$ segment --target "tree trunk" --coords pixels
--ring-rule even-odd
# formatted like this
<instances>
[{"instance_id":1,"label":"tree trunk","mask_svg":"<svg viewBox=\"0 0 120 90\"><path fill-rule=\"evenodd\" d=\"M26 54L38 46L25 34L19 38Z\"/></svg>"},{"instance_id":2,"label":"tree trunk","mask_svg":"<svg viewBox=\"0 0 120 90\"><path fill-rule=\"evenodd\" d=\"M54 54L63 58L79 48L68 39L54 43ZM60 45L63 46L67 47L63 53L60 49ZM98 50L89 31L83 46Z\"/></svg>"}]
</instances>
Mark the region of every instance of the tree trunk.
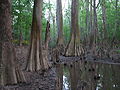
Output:
<instances>
[{"instance_id":1,"label":"tree trunk","mask_svg":"<svg viewBox=\"0 0 120 90\"><path fill-rule=\"evenodd\" d=\"M72 0L72 4L71 17L71 23L72 27L71 34L71 38L69 42L65 51L65 56L79 56L83 54L84 52L80 42L80 33L78 21L79 17L78 19L78 10L79 12L78 8L79 4L79 0Z\"/></svg>"},{"instance_id":2,"label":"tree trunk","mask_svg":"<svg viewBox=\"0 0 120 90\"><path fill-rule=\"evenodd\" d=\"M42 8L43 0L34 0L33 16L32 24L31 39L30 51L29 52L28 60L26 68L28 71L31 71L44 70L49 68L49 64L48 57L47 58L42 56L44 56L44 54L42 48L42 41L41 37L42 27L42 20L41 22L42 18Z\"/></svg>"},{"instance_id":3,"label":"tree trunk","mask_svg":"<svg viewBox=\"0 0 120 90\"><path fill-rule=\"evenodd\" d=\"M88 32L87 35L89 32L89 0L86 0L86 31Z\"/></svg>"},{"instance_id":4,"label":"tree trunk","mask_svg":"<svg viewBox=\"0 0 120 90\"><path fill-rule=\"evenodd\" d=\"M118 6L118 1L120 0L116 0L115 8L116 10L115 18L116 16L115 21L115 29L114 38L115 36L115 35L117 31L119 28L119 19L118 18L119 14L117 13L119 13Z\"/></svg>"},{"instance_id":5,"label":"tree trunk","mask_svg":"<svg viewBox=\"0 0 120 90\"><path fill-rule=\"evenodd\" d=\"M57 6L56 17L57 27L58 35L57 44L60 45L64 45L63 31L63 22L62 9L62 5L61 0L57 0Z\"/></svg>"},{"instance_id":6,"label":"tree trunk","mask_svg":"<svg viewBox=\"0 0 120 90\"><path fill-rule=\"evenodd\" d=\"M105 40L107 37L107 31L106 24L107 26L106 21L106 9L105 4L105 0L102 0L102 13L103 25L104 38Z\"/></svg>"},{"instance_id":7,"label":"tree trunk","mask_svg":"<svg viewBox=\"0 0 120 90\"><path fill-rule=\"evenodd\" d=\"M93 13L92 6L92 0L90 0L90 33L92 31L93 23L93 19L92 16L93 18L93 14L92 11Z\"/></svg>"},{"instance_id":8,"label":"tree trunk","mask_svg":"<svg viewBox=\"0 0 120 90\"><path fill-rule=\"evenodd\" d=\"M50 24L48 20L47 23L45 36L45 49L48 50L48 46L50 38Z\"/></svg>"},{"instance_id":9,"label":"tree trunk","mask_svg":"<svg viewBox=\"0 0 120 90\"><path fill-rule=\"evenodd\" d=\"M92 48L93 38L92 31L93 33L93 11L92 4L92 0L90 0L90 33L89 44L89 48Z\"/></svg>"},{"instance_id":10,"label":"tree trunk","mask_svg":"<svg viewBox=\"0 0 120 90\"><path fill-rule=\"evenodd\" d=\"M16 59L15 54L15 50L12 43L12 33L11 18L11 0L3 0L1 1L0 2L0 28L1 26L0 33L0 85L16 84L20 82L25 82L25 78L23 73L19 68L19 67L15 61Z\"/></svg>"},{"instance_id":11,"label":"tree trunk","mask_svg":"<svg viewBox=\"0 0 120 90\"><path fill-rule=\"evenodd\" d=\"M92 48L92 53L95 55L97 55L96 48L97 43L98 31L97 18L97 16L96 7L97 9L96 4L96 0L93 0L93 16L94 14L93 23L93 30L91 31L92 33L92 38L91 42Z\"/></svg>"},{"instance_id":12,"label":"tree trunk","mask_svg":"<svg viewBox=\"0 0 120 90\"><path fill-rule=\"evenodd\" d=\"M63 30L63 21L62 8L62 4L61 0L57 0L57 8L56 15L57 29L58 34L57 43L57 47L55 48L59 48L60 55L61 54L63 54L64 50L64 43Z\"/></svg>"}]
</instances>

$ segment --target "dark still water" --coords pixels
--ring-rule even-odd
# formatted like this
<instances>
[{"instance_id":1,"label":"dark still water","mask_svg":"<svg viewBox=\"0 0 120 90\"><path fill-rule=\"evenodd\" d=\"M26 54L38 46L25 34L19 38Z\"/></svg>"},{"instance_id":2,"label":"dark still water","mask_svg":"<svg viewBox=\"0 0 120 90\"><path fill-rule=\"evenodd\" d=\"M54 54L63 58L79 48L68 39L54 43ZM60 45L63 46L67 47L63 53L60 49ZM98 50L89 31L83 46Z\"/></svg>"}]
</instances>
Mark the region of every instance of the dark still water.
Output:
<instances>
[{"instance_id":1,"label":"dark still water","mask_svg":"<svg viewBox=\"0 0 120 90\"><path fill-rule=\"evenodd\" d=\"M79 62L74 62L67 64L59 64L55 67L57 68L56 71L58 75L56 85L56 90L120 90L120 66L118 65L114 65L98 63L89 62L77 61Z\"/></svg>"}]
</instances>

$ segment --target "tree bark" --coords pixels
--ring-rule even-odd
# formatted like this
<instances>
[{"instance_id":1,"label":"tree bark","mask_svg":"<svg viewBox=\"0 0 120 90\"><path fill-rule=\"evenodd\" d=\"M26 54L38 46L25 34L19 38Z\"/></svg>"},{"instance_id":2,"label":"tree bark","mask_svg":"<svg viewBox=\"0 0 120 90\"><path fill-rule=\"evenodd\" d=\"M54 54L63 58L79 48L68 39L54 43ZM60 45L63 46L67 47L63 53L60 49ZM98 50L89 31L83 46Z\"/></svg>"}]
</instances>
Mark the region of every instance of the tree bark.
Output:
<instances>
[{"instance_id":1,"label":"tree bark","mask_svg":"<svg viewBox=\"0 0 120 90\"><path fill-rule=\"evenodd\" d=\"M104 38L105 40L107 37L107 30L106 17L106 11L105 0L102 0L102 13L103 25Z\"/></svg>"},{"instance_id":2,"label":"tree bark","mask_svg":"<svg viewBox=\"0 0 120 90\"><path fill-rule=\"evenodd\" d=\"M58 37L57 44L59 45L63 45L64 44L63 31L63 22L62 9L62 5L61 0L57 0L57 5L56 18L57 25Z\"/></svg>"},{"instance_id":3,"label":"tree bark","mask_svg":"<svg viewBox=\"0 0 120 90\"><path fill-rule=\"evenodd\" d=\"M93 14L92 11L93 13L92 6L92 0L90 0L90 33L92 31L93 23Z\"/></svg>"},{"instance_id":4,"label":"tree bark","mask_svg":"<svg viewBox=\"0 0 120 90\"><path fill-rule=\"evenodd\" d=\"M80 40L80 33L78 21L79 17L78 19L78 13L79 9L78 11L79 4L79 0L72 0L71 16L71 23L72 27L71 30L72 28L71 33L71 38L69 42L65 51L65 56L79 56L83 54L84 52L84 51L81 45Z\"/></svg>"},{"instance_id":5,"label":"tree bark","mask_svg":"<svg viewBox=\"0 0 120 90\"><path fill-rule=\"evenodd\" d=\"M90 32L92 33L91 38L91 42L90 40L91 44L92 47L91 47L93 55L97 55L96 47L97 43L98 31L97 17L97 15L96 8L97 10L96 4L96 0L93 0L93 30Z\"/></svg>"},{"instance_id":6,"label":"tree bark","mask_svg":"<svg viewBox=\"0 0 120 90\"><path fill-rule=\"evenodd\" d=\"M89 0L86 0L86 31L88 32L87 35L89 32L89 21L90 23L89 19L90 15L89 17Z\"/></svg>"},{"instance_id":7,"label":"tree bark","mask_svg":"<svg viewBox=\"0 0 120 90\"><path fill-rule=\"evenodd\" d=\"M48 50L48 46L50 38L50 24L48 20L47 23L45 36L45 49Z\"/></svg>"},{"instance_id":8,"label":"tree bark","mask_svg":"<svg viewBox=\"0 0 120 90\"><path fill-rule=\"evenodd\" d=\"M16 60L15 51L14 47L12 43L12 33L11 18L11 0L4 0L0 1L0 28L1 26L0 33L0 85L16 84L20 82L25 82L25 78L23 73L20 69L15 60Z\"/></svg>"},{"instance_id":9,"label":"tree bark","mask_svg":"<svg viewBox=\"0 0 120 90\"><path fill-rule=\"evenodd\" d=\"M42 30L42 20L41 22L42 18L42 8L43 0L34 0L33 16L32 24L31 39L30 51L29 52L28 60L26 68L26 70L31 71L44 70L49 68L49 63L48 58L42 56L47 53L43 53L42 46L42 40L41 36Z\"/></svg>"},{"instance_id":10,"label":"tree bark","mask_svg":"<svg viewBox=\"0 0 120 90\"><path fill-rule=\"evenodd\" d=\"M56 48L60 48L59 49L60 54L64 54L64 42L63 29L63 21L62 8L62 4L61 0L57 0L57 3L56 16L57 30L57 35L58 35Z\"/></svg>"}]
</instances>

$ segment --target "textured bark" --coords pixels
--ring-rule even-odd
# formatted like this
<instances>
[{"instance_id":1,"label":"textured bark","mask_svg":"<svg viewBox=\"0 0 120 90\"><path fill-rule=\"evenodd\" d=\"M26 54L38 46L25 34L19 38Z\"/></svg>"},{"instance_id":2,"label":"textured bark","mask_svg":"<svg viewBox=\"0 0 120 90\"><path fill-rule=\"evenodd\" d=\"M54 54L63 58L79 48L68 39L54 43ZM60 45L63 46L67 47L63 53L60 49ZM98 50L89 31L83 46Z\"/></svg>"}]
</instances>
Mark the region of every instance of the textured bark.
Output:
<instances>
[{"instance_id":1,"label":"textured bark","mask_svg":"<svg viewBox=\"0 0 120 90\"><path fill-rule=\"evenodd\" d=\"M89 44L89 48L93 47L92 46L93 40L92 34L93 24L93 13L92 4L92 0L90 0L90 33Z\"/></svg>"},{"instance_id":2,"label":"textured bark","mask_svg":"<svg viewBox=\"0 0 120 90\"><path fill-rule=\"evenodd\" d=\"M71 38L69 42L65 51L65 56L79 56L83 54L84 52L84 51L81 45L80 40L80 33L78 21L78 11L79 1L77 0L72 0L72 4L71 17L71 23L72 27L71 30L72 28L71 33Z\"/></svg>"},{"instance_id":3,"label":"textured bark","mask_svg":"<svg viewBox=\"0 0 120 90\"><path fill-rule=\"evenodd\" d=\"M92 0L90 0L90 31L92 31L93 23L93 19L92 16L93 18L93 14L92 11L93 13L92 6Z\"/></svg>"},{"instance_id":4,"label":"textured bark","mask_svg":"<svg viewBox=\"0 0 120 90\"><path fill-rule=\"evenodd\" d=\"M46 56L47 51L44 53L43 54L42 45L41 33L42 31L42 20L41 22L42 18L41 19L42 15L42 5L43 1L41 0L34 0L33 16L32 24L31 39L30 51L29 52L28 61L27 63L26 70L31 71L44 70L49 68L49 62ZM44 56L45 54L45 58Z\"/></svg>"},{"instance_id":5,"label":"textured bark","mask_svg":"<svg viewBox=\"0 0 120 90\"><path fill-rule=\"evenodd\" d=\"M62 9L62 5L61 0L57 0L57 5L56 18L57 25L58 37L57 44L60 45L58 44L63 45L64 44L63 31L63 20Z\"/></svg>"},{"instance_id":6,"label":"textured bark","mask_svg":"<svg viewBox=\"0 0 120 90\"><path fill-rule=\"evenodd\" d=\"M94 43L96 44L97 35L98 33L98 28L97 19L97 15L96 8L97 10L96 4L96 0L93 1L93 6L94 16L94 20L93 25L94 23L93 27L94 39Z\"/></svg>"},{"instance_id":7,"label":"textured bark","mask_svg":"<svg viewBox=\"0 0 120 90\"><path fill-rule=\"evenodd\" d=\"M119 28L119 21L118 16L119 18L119 7L118 6L119 0L116 0L115 8L116 10L115 18L116 16L115 21L115 33L116 33ZM115 35L114 33L114 38L115 36Z\"/></svg>"},{"instance_id":8,"label":"textured bark","mask_svg":"<svg viewBox=\"0 0 120 90\"><path fill-rule=\"evenodd\" d=\"M0 2L0 85L16 84L21 82L25 82L25 78L23 72L20 70L18 65L16 65L15 59L16 61L15 50L12 43L12 34L11 19L11 0L3 0L1 1Z\"/></svg>"},{"instance_id":9,"label":"textured bark","mask_svg":"<svg viewBox=\"0 0 120 90\"><path fill-rule=\"evenodd\" d=\"M89 15L89 0L86 0L86 30L89 34L89 25L90 19L89 21L90 16Z\"/></svg>"},{"instance_id":10,"label":"textured bark","mask_svg":"<svg viewBox=\"0 0 120 90\"><path fill-rule=\"evenodd\" d=\"M106 21L106 11L105 0L102 0L102 15L103 23L103 27L104 37L106 40L107 36L107 28L106 24L107 26Z\"/></svg>"},{"instance_id":11,"label":"textured bark","mask_svg":"<svg viewBox=\"0 0 120 90\"><path fill-rule=\"evenodd\" d=\"M57 40L57 44L56 48L60 48L59 49L60 54L64 54L64 42L63 29L63 21L62 8L62 4L61 0L57 0L57 3L56 16L57 30L58 34L57 32L58 36Z\"/></svg>"},{"instance_id":12,"label":"textured bark","mask_svg":"<svg viewBox=\"0 0 120 90\"><path fill-rule=\"evenodd\" d=\"M97 9L96 4L96 0L93 0L93 29L92 27L93 30L91 32L91 39L90 44L92 51L93 54L96 55L97 55L96 47L97 43L98 31L97 17L96 7Z\"/></svg>"}]
</instances>

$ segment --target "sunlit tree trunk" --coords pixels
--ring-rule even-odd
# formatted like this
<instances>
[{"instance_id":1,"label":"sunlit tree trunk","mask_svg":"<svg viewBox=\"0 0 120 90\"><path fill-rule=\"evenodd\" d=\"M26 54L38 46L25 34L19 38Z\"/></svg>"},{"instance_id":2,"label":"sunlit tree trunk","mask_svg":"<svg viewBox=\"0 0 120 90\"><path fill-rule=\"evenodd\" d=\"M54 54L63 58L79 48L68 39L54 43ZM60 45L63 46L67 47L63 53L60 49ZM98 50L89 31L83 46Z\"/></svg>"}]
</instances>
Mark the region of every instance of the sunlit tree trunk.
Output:
<instances>
[{"instance_id":1,"label":"sunlit tree trunk","mask_svg":"<svg viewBox=\"0 0 120 90\"><path fill-rule=\"evenodd\" d=\"M1 1L0 2L0 85L16 84L21 82L25 82L25 78L23 73L20 69L16 62L16 58L15 51L14 47L12 43L12 34L11 19L11 0L3 0Z\"/></svg>"},{"instance_id":2,"label":"sunlit tree trunk","mask_svg":"<svg viewBox=\"0 0 120 90\"><path fill-rule=\"evenodd\" d=\"M79 4L79 0L72 0L71 15L71 26L72 26L71 30L72 28L71 33L71 37L69 42L65 51L65 56L79 56L83 54L84 52L80 42L80 33L78 21L79 17L78 19L78 13L79 9L78 11Z\"/></svg>"},{"instance_id":3,"label":"sunlit tree trunk","mask_svg":"<svg viewBox=\"0 0 120 90\"><path fill-rule=\"evenodd\" d=\"M43 57L42 42L41 34L42 30L42 7L43 1L41 0L34 0L33 16L32 24L31 37L31 42L29 54L26 68L28 71L31 71L44 70L49 68L49 63L48 58L44 57Z\"/></svg>"}]
</instances>

